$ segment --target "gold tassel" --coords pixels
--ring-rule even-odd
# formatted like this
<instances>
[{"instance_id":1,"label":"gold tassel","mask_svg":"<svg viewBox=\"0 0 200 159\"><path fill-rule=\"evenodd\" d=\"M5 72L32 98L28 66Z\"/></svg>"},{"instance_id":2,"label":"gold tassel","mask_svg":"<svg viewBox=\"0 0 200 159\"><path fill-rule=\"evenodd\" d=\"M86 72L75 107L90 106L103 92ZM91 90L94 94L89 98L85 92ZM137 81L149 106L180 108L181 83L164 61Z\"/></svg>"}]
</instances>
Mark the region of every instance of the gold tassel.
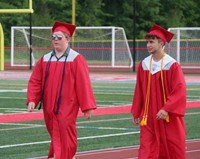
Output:
<instances>
[{"instance_id":1,"label":"gold tassel","mask_svg":"<svg viewBox=\"0 0 200 159\"><path fill-rule=\"evenodd\" d=\"M165 121L166 119L167 124L169 121L169 115L167 115Z\"/></svg>"},{"instance_id":2,"label":"gold tassel","mask_svg":"<svg viewBox=\"0 0 200 159\"><path fill-rule=\"evenodd\" d=\"M140 123L141 126L146 126L147 124L147 115L143 116L143 117Z\"/></svg>"}]
</instances>

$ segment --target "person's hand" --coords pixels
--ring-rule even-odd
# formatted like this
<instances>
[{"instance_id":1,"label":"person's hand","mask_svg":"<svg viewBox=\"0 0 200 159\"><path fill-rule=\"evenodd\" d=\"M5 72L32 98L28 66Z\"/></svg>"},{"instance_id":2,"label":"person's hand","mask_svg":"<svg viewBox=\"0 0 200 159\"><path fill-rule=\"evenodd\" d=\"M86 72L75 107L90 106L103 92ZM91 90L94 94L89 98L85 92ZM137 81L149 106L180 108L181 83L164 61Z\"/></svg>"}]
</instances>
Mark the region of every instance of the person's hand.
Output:
<instances>
[{"instance_id":1,"label":"person's hand","mask_svg":"<svg viewBox=\"0 0 200 159\"><path fill-rule=\"evenodd\" d=\"M35 103L33 102L29 102L28 105L28 112L32 112L35 108Z\"/></svg>"},{"instance_id":2,"label":"person's hand","mask_svg":"<svg viewBox=\"0 0 200 159\"><path fill-rule=\"evenodd\" d=\"M159 111L156 116L156 119L159 120L165 120L167 118L168 114L168 112L162 109L160 110Z\"/></svg>"},{"instance_id":3,"label":"person's hand","mask_svg":"<svg viewBox=\"0 0 200 159\"><path fill-rule=\"evenodd\" d=\"M139 118L135 118L133 115L132 119L132 123L135 125L139 125Z\"/></svg>"},{"instance_id":4,"label":"person's hand","mask_svg":"<svg viewBox=\"0 0 200 159\"><path fill-rule=\"evenodd\" d=\"M88 110L84 111L84 115L88 121L92 116L93 114L93 109Z\"/></svg>"}]
</instances>

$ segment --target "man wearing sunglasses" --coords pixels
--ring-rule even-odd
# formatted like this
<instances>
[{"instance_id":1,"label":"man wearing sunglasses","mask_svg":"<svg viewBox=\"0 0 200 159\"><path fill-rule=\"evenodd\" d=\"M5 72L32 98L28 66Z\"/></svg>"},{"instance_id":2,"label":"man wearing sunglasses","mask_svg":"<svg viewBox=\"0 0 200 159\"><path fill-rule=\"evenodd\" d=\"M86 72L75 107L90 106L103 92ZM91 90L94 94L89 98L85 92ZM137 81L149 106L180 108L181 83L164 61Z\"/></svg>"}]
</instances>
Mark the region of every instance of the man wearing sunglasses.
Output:
<instances>
[{"instance_id":1,"label":"man wearing sunglasses","mask_svg":"<svg viewBox=\"0 0 200 159\"><path fill-rule=\"evenodd\" d=\"M93 110L96 109L96 102L91 85L88 68L87 64L83 56L77 52L71 49L69 45L70 40L75 30L76 26L69 24L56 21L53 26L51 38L53 50L40 58L35 67L29 80L28 85L27 101L28 109L29 113L39 105L39 109L43 106L44 117L47 129L50 135L51 139L50 149L49 151L48 158L61 159L74 159L75 154L77 149L77 142L76 119L78 114L79 108L84 112L86 119L90 119L93 113Z\"/></svg>"}]
</instances>

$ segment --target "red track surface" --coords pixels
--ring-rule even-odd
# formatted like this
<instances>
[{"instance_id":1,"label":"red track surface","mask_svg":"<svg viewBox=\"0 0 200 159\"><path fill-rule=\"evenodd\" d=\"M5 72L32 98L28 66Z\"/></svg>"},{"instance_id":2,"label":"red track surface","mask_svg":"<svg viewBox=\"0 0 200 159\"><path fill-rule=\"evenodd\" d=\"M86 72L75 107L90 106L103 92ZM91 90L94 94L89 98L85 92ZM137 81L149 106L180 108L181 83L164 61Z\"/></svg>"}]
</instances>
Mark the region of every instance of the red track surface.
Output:
<instances>
[{"instance_id":1,"label":"red track surface","mask_svg":"<svg viewBox=\"0 0 200 159\"><path fill-rule=\"evenodd\" d=\"M135 159L137 158L138 150L139 147L138 146L134 146L132 147L118 148L106 150L95 151L91 152L78 153L76 157L76 159ZM190 140L186 142L187 148L186 153L187 159L200 159L200 140Z\"/></svg>"},{"instance_id":2,"label":"red track surface","mask_svg":"<svg viewBox=\"0 0 200 159\"><path fill-rule=\"evenodd\" d=\"M119 148L108 149L93 151L83 152L77 153L76 158L77 159L137 159L138 151L139 146L133 146L129 147L125 147ZM190 140L186 141L187 148L186 153L186 158L189 159L199 159L200 157L200 139L196 140ZM40 158L34 158L37 159L47 159L44 157Z\"/></svg>"},{"instance_id":3,"label":"red track surface","mask_svg":"<svg viewBox=\"0 0 200 159\"><path fill-rule=\"evenodd\" d=\"M26 112L25 113L7 114L0 114L0 123L18 122L29 121L43 120L44 119L43 114L42 112L29 112L31 113ZM131 108L130 104L129 106L117 106L105 107L97 108L94 112L94 116L108 115L115 114L121 114L130 113ZM187 108L199 108L200 106L200 101L190 101L192 102L187 102ZM80 111L78 115L79 117L83 116L83 113Z\"/></svg>"}]
</instances>

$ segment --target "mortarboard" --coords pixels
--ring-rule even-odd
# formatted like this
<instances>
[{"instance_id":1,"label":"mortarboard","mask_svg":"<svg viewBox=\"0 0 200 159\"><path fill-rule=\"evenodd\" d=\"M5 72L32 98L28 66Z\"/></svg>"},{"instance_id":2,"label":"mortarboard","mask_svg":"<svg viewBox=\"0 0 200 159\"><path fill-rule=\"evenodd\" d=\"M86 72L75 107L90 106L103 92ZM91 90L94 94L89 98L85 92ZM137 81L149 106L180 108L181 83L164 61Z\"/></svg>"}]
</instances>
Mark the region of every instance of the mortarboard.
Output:
<instances>
[{"instance_id":1,"label":"mortarboard","mask_svg":"<svg viewBox=\"0 0 200 159\"><path fill-rule=\"evenodd\" d=\"M62 31L66 33L71 37L73 34L76 28L76 26L74 25L62 22L56 21L53 26L52 29L52 34L53 32Z\"/></svg>"},{"instance_id":2,"label":"mortarboard","mask_svg":"<svg viewBox=\"0 0 200 159\"><path fill-rule=\"evenodd\" d=\"M167 41L169 43L173 37L174 35L174 34L165 29L160 26L156 24L154 24L151 29L149 33L147 34L151 35L155 35L158 36L162 41L163 39L164 45Z\"/></svg>"}]
</instances>

